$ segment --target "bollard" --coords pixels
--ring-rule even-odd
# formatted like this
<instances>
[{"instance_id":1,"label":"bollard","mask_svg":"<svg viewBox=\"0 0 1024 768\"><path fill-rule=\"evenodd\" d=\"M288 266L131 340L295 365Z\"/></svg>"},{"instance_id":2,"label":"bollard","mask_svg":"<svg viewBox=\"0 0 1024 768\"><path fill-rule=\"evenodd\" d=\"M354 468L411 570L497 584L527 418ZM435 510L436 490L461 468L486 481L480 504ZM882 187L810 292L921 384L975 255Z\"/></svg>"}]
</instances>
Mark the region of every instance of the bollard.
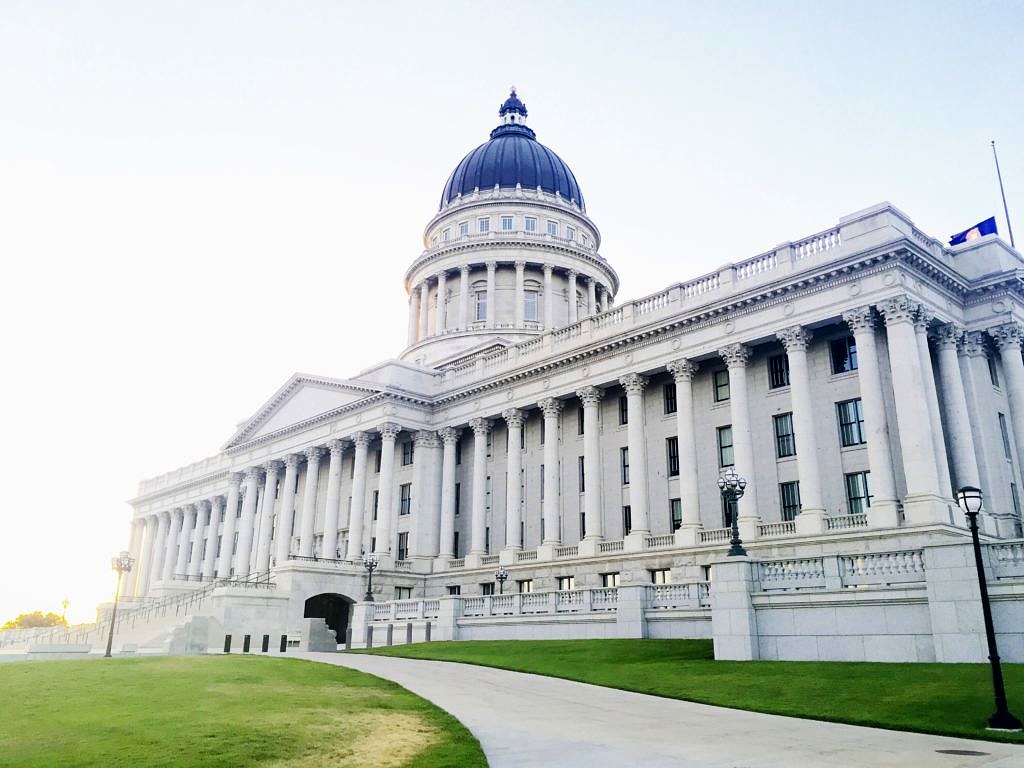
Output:
<instances>
[{"instance_id":1,"label":"bollard","mask_svg":"<svg viewBox=\"0 0 1024 768\"><path fill-rule=\"evenodd\" d=\"M269 634L264 634L262 640L262 647L261 649L263 653L267 653L269 650L269 646L270 638Z\"/></svg>"},{"instance_id":2,"label":"bollard","mask_svg":"<svg viewBox=\"0 0 1024 768\"><path fill-rule=\"evenodd\" d=\"M366 636L365 647L368 649L372 649L373 645L373 626L368 624L366 627Z\"/></svg>"},{"instance_id":3,"label":"bollard","mask_svg":"<svg viewBox=\"0 0 1024 768\"><path fill-rule=\"evenodd\" d=\"M408 622L406 626L406 644L412 644L413 640L412 641L413 633L413 626L412 622Z\"/></svg>"},{"instance_id":4,"label":"bollard","mask_svg":"<svg viewBox=\"0 0 1024 768\"><path fill-rule=\"evenodd\" d=\"M345 650L351 650L352 640L353 631L351 626L346 629Z\"/></svg>"},{"instance_id":5,"label":"bollard","mask_svg":"<svg viewBox=\"0 0 1024 768\"><path fill-rule=\"evenodd\" d=\"M243 638L243 653L249 653L250 651L251 636L247 633Z\"/></svg>"},{"instance_id":6,"label":"bollard","mask_svg":"<svg viewBox=\"0 0 1024 768\"><path fill-rule=\"evenodd\" d=\"M225 637L223 652L226 654L230 654L231 650L232 639L232 635L228 634Z\"/></svg>"},{"instance_id":7,"label":"bollard","mask_svg":"<svg viewBox=\"0 0 1024 768\"><path fill-rule=\"evenodd\" d=\"M425 625L425 642L431 642L431 622L428 620Z\"/></svg>"},{"instance_id":8,"label":"bollard","mask_svg":"<svg viewBox=\"0 0 1024 768\"><path fill-rule=\"evenodd\" d=\"M280 640L280 652L285 653L287 649L287 642L288 638L287 634L282 634Z\"/></svg>"},{"instance_id":9,"label":"bollard","mask_svg":"<svg viewBox=\"0 0 1024 768\"><path fill-rule=\"evenodd\" d=\"M387 627L386 638L386 645L390 647L393 643L393 624L388 623Z\"/></svg>"}]
</instances>

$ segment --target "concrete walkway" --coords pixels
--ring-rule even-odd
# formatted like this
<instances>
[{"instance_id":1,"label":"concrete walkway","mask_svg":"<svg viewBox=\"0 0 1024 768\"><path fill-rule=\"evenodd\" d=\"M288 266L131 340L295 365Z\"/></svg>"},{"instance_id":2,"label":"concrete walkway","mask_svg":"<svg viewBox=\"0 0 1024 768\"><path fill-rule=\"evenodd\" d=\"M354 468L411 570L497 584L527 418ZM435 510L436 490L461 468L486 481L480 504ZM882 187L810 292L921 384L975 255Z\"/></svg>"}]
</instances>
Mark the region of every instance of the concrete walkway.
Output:
<instances>
[{"instance_id":1,"label":"concrete walkway","mask_svg":"<svg viewBox=\"0 0 1024 768\"><path fill-rule=\"evenodd\" d=\"M479 738L491 768L527 766L583 766L587 768L655 767L804 768L815 766L927 768L981 767L1020 768L1024 765L1024 746L922 735L753 713L668 699L545 677L461 664L342 653L300 653L293 656L364 671L395 682L453 714ZM943 753L938 750L962 750L985 754L961 755ZM927 702L913 702L912 706L927 706Z\"/></svg>"}]
</instances>

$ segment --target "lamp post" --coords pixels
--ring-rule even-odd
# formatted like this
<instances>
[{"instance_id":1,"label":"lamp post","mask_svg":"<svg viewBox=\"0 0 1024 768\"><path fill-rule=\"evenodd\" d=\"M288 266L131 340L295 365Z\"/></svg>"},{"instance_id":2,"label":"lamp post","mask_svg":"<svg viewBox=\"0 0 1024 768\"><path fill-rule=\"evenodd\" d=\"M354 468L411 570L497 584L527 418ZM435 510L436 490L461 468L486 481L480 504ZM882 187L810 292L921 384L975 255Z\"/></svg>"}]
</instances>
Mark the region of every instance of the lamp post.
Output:
<instances>
[{"instance_id":1,"label":"lamp post","mask_svg":"<svg viewBox=\"0 0 1024 768\"><path fill-rule=\"evenodd\" d=\"M135 559L127 551L123 551L111 559L111 568L118 573L115 595L115 599L112 611L106 651L104 655L107 659L111 657L112 644L120 587L123 575L131 571L135 563Z\"/></svg>"},{"instance_id":2,"label":"lamp post","mask_svg":"<svg viewBox=\"0 0 1024 768\"><path fill-rule=\"evenodd\" d=\"M738 523L738 511L736 503L744 494L747 481L736 472L734 468L729 467L718 479L718 485L731 517L731 531L730 548L727 554L728 557L739 556L744 557L748 554L743 547L739 534Z\"/></svg>"},{"instance_id":3,"label":"lamp post","mask_svg":"<svg viewBox=\"0 0 1024 768\"><path fill-rule=\"evenodd\" d=\"M977 518L983 504L983 495L981 490L972 486L964 486L957 493L958 501L968 519L972 537L982 605L993 683L996 711L988 719L988 728L993 730L1022 731L1022 723L1008 709L1000 660L998 653L980 544Z\"/></svg>"},{"instance_id":4,"label":"lamp post","mask_svg":"<svg viewBox=\"0 0 1024 768\"><path fill-rule=\"evenodd\" d=\"M364 601L374 602L372 591L372 574L379 564L379 559L376 554L366 554L363 559L363 564L368 573L367 591L364 597Z\"/></svg>"},{"instance_id":5,"label":"lamp post","mask_svg":"<svg viewBox=\"0 0 1024 768\"><path fill-rule=\"evenodd\" d=\"M503 567L499 567L499 569L495 573L495 578L499 585L499 594L503 594L503 587L505 582L508 578L509 574Z\"/></svg>"}]
</instances>

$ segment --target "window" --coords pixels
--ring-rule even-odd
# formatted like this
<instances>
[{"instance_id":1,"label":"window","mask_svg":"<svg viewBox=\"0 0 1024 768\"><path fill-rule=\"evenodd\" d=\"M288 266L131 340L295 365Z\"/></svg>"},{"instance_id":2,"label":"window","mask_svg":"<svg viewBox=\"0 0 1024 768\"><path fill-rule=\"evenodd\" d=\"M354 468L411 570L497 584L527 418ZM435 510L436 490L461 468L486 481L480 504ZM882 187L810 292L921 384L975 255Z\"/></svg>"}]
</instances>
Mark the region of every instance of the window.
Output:
<instances>
[{"instance_id":1,"label":"window","mask_svg":"<svg viewBox=\"0 0 1024 768\"><path fill-rule=\"evenodd\" d=\"M525 450L526 444L525 446L526 438L526 429L524 424L520 431L520 450Z\"/></svg>"},{"instance_id":2,"label":"window","mask_svg":"<svg viewBox=\"0 0 1024 768\"><path fill-rule=\"evenodd\" d=\"M790 376L788 356L783 352L782 354L773 355L768 358L769 388L774 389L790 385Z\"/></svg>"},{"instance_id":3,"label":"window","mask_svg":"<svg viewBox=\"0 0 1024 768\"><path fill-rule=\"evenodd\" d=\"M714 402L723 402L730 399L730 388L729 373L727 369L721 369L713 372L713 388Z\"/></svg>"},{"instance_id":4,"label":"window","mask_svg":"<svg viewBox=\"0 0 1024 768\"><path fill-rule=\"evenodd\" d=\"M545 465L541 463L539 474L539 483L540 499L543 501L545 497Z\"/></svg>"},{"instance_id":5,"label":"window","mask_svg":"<svg viewBox=\"0 0 1024 768\"><path fill-rule=\"evenodd\" d=\"M378 514L379 494L379 490L374 490L372 493L372 520L377 520Z\"/></svg>"},{"instance_id":6,"label":"window","mask_svg":"<svg viewBox=\"0 0 1024 768\"><path fill-rule=\"evenodd\" d=\"M460 539L458 530L453 533L453 551L454 557L458 558L460 550L459 547Z\"/></svg>"},{"instance_id":7,"label":"window","mask_svg":"<svg viewBox=\"0 0 1024 768\"><path fill-rule=\"evenodd\" d=\"M447 594L450 596L457 596L461 594L461 585L447 585Z\"/></svg>"},{"instance_id":8,"label":"window","mask_svg":"<svg viewBox=\"0 0 1024 768\"><path fill-rule=\"evenodd\" d=\"M482 321L487 319L487 291L475 291L475 321Z\"/></svg>"},{"instance_id":9,"label":"window","mask_svg":"<svg viewBox=\"0 0 1024 768\"><path fill-rule=\"evenodd\" d=\"M1018 494L1016 483L1011 482L1010 485L1011 497L1014 508L1014 511L1018 518L1020 517L1021 513L1020 500Z\"/></svg>"},{"instance_id":10,"label":"window","mask_svg":"<svg viewBox=\"0 0 1024 768\"><path fill-rule=\"evenodd\" d=\"M513 228L513 216L501 216L501 229L504 231L511 231Z\"/></svg>"},{"instance_id":11,"label":"window","mask_svg":"<svg viewBox=\"0 0 1024 768\"><path fill-rule=\"evenodd\" d=\"M458 225L459 232L459 236L462 237L468 236L469 232L469 222L460 222Z\"/></svg>"},{"instance_id":12,"label":"window","mask_svg":"<svg viewBox=\"0 0 1024 768\"><path fill-rule=\"evenodd\" d=\"M586 535L586 516L584 512L580 512L579 517L579 538L582 540Z\"/></svg>"},{"instance_id":13,"label":"window","mask_svg":"<svg viewBox=\"0 0 1024 768\"><path fill-rule=\"evenodd\" d=\"M494 582L486 582L480 584L481 591L481 595L487 596L495 594L495 587Z\"/></svg>"},{"instance_id":14,"label":"window","mask_svg":"<svg viewBox=\"0 0 1024 768\"><path fill-rule=\"evenodd\" d=\"M575 583L574 576L570 575L571 576L563 576L557 577L557 591L567 591L575 589Z\"/></svg>"},{"instance_id":15,"label":"window","mask_svg":"<svg viewBox=\"0 0 1024 768\"><path fill-rule=\"evenodd\" d=\"M431 247L433 248L437 246L439 241L438 242L438 237L436 234L431 237L430 242Z\"/></svg>"},{"instance_id":16,"label":"window","mask_svg":"<svg viewBox=\"0 0 1024 768\"><path fill-rule=\"evenodd\" d=\"M370 550L371 552L375 552L377 551L376 542L376 537L374 536L375 537L371 537Z\"/></svg>"},{"instance_id":17,"label":"window","mask_svg":"<svg viewBox=\"0 0 1024 768\"><path fill-rule=\"evenodd\" d=\"M456 465L461 465L462 461L462 445L461 441L456 441L455 448L455 461Z\"/></svg>"},{"instance_id":18,"label":"window","mask_svg":"<svg viewBox=\"0 0 1024 768\"><path fill-rule=\"evenodd\" d=\"M457 482L455 486L454 500L455 516L459 516L461 509L461 483Z\"/></svg>"},{"instance_id":19,"label":"window","mask_svg":"<svg viewBox=\"0 0 1024 768\"><path fill-rule=\"evenodd\" d=\"M400 485L400 503L399 516L405 516L411 514L411 483L408 483Z\"/></svg>"},{"instance_id":20,"label":"window","mask_svg":"<svg viewBox=\"0 0 1024 768\"><path fill-rule=\"evenodd\" d=\"M731 527L733 518L737 511L737 507L738 503L736 499L728 500L723 494L722 501L723 527Z\"/></svg>"},{"instance_id":21,"label":"window","mask_svg":"<svg viewBox=\"0 0 1024 768\"><path fill-rule=\"evenodd\" d=\"M537 219L534 217L525 217L524 221L525 225L525 231L530 232L535 232L537 229Z\"/></svg>"},{"instance_id":22,"label":"window","mask_svg":"<svg viewBox=\"0 0 1024 768\"><path fill-rule=\"evenodd\" d=\"M620 584L620 572L612 572L610 573L606 573L600 574L602 587L609 588L617 588Z\"/></svg>"},{"instance_id":23,"label":"window","mask_svg":"<svg viewBox=\"0 0 1024 768\"><path fill-rule=\"evenodd\" d=\"M621 447L620 450L621 475L622 485L628 485L630 481L629 478L629 451L628 447Z\"/></svg>"},{"instance_id":24,"label":"window","mask_svg":"<svg viewBox=\"0 0 1024 768\"><path fill-rule=\"evenodd\" d=\"M830 342L830 352L832 373L837 374L857 370L858 366L856 344L854 336L849 336L839 339L835 339Z\"/></svg>"},{"instance_id":25,"label":"window","mask_svg":"<svg viewBox=\"0 0 1024 768\"><path fill-rule=\"evenodd\" d=\"M488 232L490 228L489 226L490 222L489 217L478 218L478 232L483 233Z\"/></svg>"},{"instance_id":26,"label":"window","mask_svg":"<svg viewBox=\"0 0 1024 768\"><path fill-rule=\"evenodd\" d=\"M865 512L870 506L871 497L868 484L868 472L857 472L845 474L845 481L848 506L850 514L859 514Z\"/></svg>"},{"instance_id":27,"label":"window","mask_svg":"<svg viewBox=\"0 0 1024 768\"><path fill-rule=\"evenodd\" d=\"M793 427L792 413L785 413L773 416L776 452L777 458L782 458L796 455L795 437Z\"/></svg>"},{"instance_id":28,"label":"window","mask_svg":"<svg viewBox=\"0 0 1024 768\"><path fill-rule=\"evenodd\" d=\"M556 221L547 220L547 234L553 236L557 236L558 232L558 225Z\"/></svg>"},{"instance_id":29,"label":"window","mask_svg":"<svg viewBox=\"0 0 1024 768\"><path fill-rule=\"evenodd\" d=\"M531 322L539 322L539 295L537 291L527 289L524 293L524 321Z\"/></svg>"},{"instance_id":30,"label":"window","mask_svg":"<svg viewBox=\"0 0 1024 768\"><path fill-rule=\"evenodd\" d=\"M670 507L671 529L673 531L679 530L682 524L682 507L680 498L670 499Z\"/></svg>"},{"instance_id":31,"label":"window","mask_svg":"<svg viewBox=\"0 0 1024 768\"><path fill-rule=\"evenodd\" d=\"M493 450L493 431L488 431L486 437L485 444L485 448L486 458L491 458Z\"/></svg>"},{"instance_id":32,"label":"window","mask_svg":"<svg viewBox=\"0 0 1024 768\"><path fill-rule=\"evenodd\" d=\"M837 408L841 442L842 447L858 445L865 443L863 418L861 400L857 399L837 403Z\"/></svg>"},{"instance_id":33,"label":"window","mask_svg":"<svg viewBox=\"0 0 1024 768\"><path fill-rule=\"evenodd\" d=\"M578 481L579 493L585 493L585 465L584 456L578 456Z\"/></svg>"},{"instance_id":34,"label":"window","mask_svg":"<svg viewBox=\"0 0 1024 768\"><path fill-rule=\"evenodd\" d=\"M239 534L240 533L236 531L233 536L232 548L231 552L232 556L236 554L237 550L237 546Z\"/></svg>"},{"instance_id":35,"label":"window","mask_svg":"<svg viewBox=\"0 0 1024 768\"><path fill-rule=\"evenodd\" d=\"M677 402L676 398L677 394L676 385L674 382L669 382L664 385L663 390L664 413L667 414L675 413L677 410Z\"/></svg>"},{"instance_id":36,"label":"window","mask_svg":"<svg viewBox=\"0 0 1024 768\"><path fill-rule=\"evenodd\" d=\"M571 241L575 240L575 230L572 226L567 226L566 231L566 239Z\"/></svg>"},{"instance_id":37,"label":"window","mask_svg":"<svg viewBox=\"0 0 1024 768\"><path fill-rule=\"evenodd\" d=\"M485 552L490 552L490 526L485 526Z\"/></svg>"},{"instance_id":38,"label":"window","mask_svg":"<svg viewBox=\"0 0 1024 768\"><path fill-rule=\"evenodd\" d=\"M375 472L379 474L381 470L382 449L378 448L375 452ZM292 490L297 491L298 483L296 478L296 488Z\"/></svg>"},{"instance_id":39,"label":"window","mask_svg":"<svg viewBox=\"0 0 1024 768\"><path fill-rule=\"evenodd\" d=\"M668 475L671 477L679 475L679 464L678 441L678 437L670 437L666 439L667 465Z\"/></svg>"},{"instance_id":40,"label":"window","mask_svg":"<svg viewBox=\"0 0 1024 768\"><path fill-rule=\"evenodd\" d=\"M540 434L540 445L544 445L546 436L546 418L542 417L539 422Z\"/></svg>"},{"instance_id":41,"label":"window","mask_svg":"<svg viewBox=\"0 0 1024 768\"><path fill-rule=\"evenodd\" d=\"M517 580L517 591L520 593L530 593L534 591L533 579L524 579L522 580Z\"/></svg>"},{"instance_id":42,"label":"window","mask_svg":"<svg viewBox=\"0 0 1024 768\"><path fill-rule=\"evenodd\" d=\"M412 598L412 587L407 587L395 586L395 600L406 600Z\"/></svg>"},{"instance_id":43,"label":"window","mask_svg":"<svg viewBox=\"0 0 1024 768\"><path fill-rule=\"evenodd\" d=\"M628 424L629 417L628 404L628 396L624 395L619 397L618 404L619 424L622 425Z\"/></svg>"},{"instance_id":44,"label":"window","mask_svg":"<svg viewBox=\"0 0 1024 768\"><path fill-rule=\"evenodd\" d=\"M1000 386L997 366L995 358L991 356L987 356L987 361L991 384L995 387L999 387Z\"/></svg>"},{"instance_id":45,"label":"window","mask_svg":"<svg viewBox=\"0 0 1024 768\"><path fill-rule=\"evenodd\" d=\"M413 464L414 445L412 441L401 443L401 461L402 467Z\"/></svg>"},{"instance_id":46,"label":"window","mask_svg":"<svg viewBox=\"0 0 1024 768\"><path fill-rule=\"evenodd\" d=\"M791 482L785 482L779 484L781 520L786 521L790 521L794 520L800 510L800 502L799 483L795 481Z\"/></svg>"},{"instance_id":47,"label":"window","mask_svg":"<svg viewBox=\"0 0 1024 768\"><path fill-rule=\"evenodd\" d=\"M622 507L623 525L623 536L628 535L631 531L631 505L625 505Z\"/></svg>"},{"instance_id":48,"label":"window","mask_svg":"<svg viewBox=\"0 0 1024 768\"><path fill-rule=\"evenodd\" d=\"M442 241L446 242L450 240L450 236L451 232L450 228L445 228L442 232L442 238L441 236Z\"/></svg>"},{"instance_id":49,"label":"window","mask_svg":"<svg viewBox=\"0 0 1024 768\"><path fill-rule=\"evenodd\" d=\"M408 539L409 535L408 532L402 532L398 534L397 551L397 560L408 560Z\"/></svg>"},{"instance_id":50,"label":"window","mask_svg":"<svg viewBox=\"0 0 1024 768\"><path fill-rule=\"evenodd\" d=\"M584 435L585 431L585 412L583 407L579 407L577 411L577 435Z\"/></svg>"},{"instance_id":51,"label":"window","mask_svg":"<svg viewBox=\"0 0 1024 768\"><path fill-rule=\"evenodd\" d=\"M649 571L651 579L651 583L656 584L672 584L671 569L653 569Z\"/></svg>"},{"instance_id":52,"label":"window","mask_svg":"<svg viewBox=\"0 0 1024 768\"><path fill-rule=\"evenodd\" d=\"M733 436L731 424L717 428L717 439L719 468L734 466Z\"/></svg>"},{"instance_id":53,"label":"window","mask_svg":"<svg viewBox=\"0 0 1024 768\"><path fill-rule=\"evenodd\" d=\"M998 413L998 418L1004 452L1004 456L1007 461L1012 461L1012 453L1010 445L1007 422L1005 415L1002 413Z\"/></svg>"}]
</instances>

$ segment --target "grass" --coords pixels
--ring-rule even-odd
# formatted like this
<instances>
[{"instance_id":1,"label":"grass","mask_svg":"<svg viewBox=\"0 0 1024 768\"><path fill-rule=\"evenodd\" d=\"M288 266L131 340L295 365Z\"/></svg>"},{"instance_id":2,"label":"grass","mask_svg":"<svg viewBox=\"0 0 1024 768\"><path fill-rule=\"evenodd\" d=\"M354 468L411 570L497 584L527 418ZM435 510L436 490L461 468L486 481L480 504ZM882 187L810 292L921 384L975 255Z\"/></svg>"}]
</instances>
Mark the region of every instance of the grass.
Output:
<instances>
[{"instance_id":1,"label":"grass","mask_svg":"<svg viewBox=\"0 0 1024 768\"><path fill-rule=\"evenodd\" d=\"M814 662L714 662L711 640L571 640L567 641L474 641L440 642L376 649L372 653L421 659L462 662L575 680L614 688L746 710L861 725L1024 744L1024 735L986 732L985 721L994 709L990 671L988 664L914 664ZM1024 718L1024 664L1003 665L1010 710Z\"/></svg>"},{"instance_id":2,"label":"grass","mask_svg":"<svg viewBox=\"0 0 1024 768\"><path fill-rule=\"evenodd\" d=\"M305 768L315 766L473 767L487 764L479 743L462 724L443 711L391 682L343 668L291 659L208 657L29 662L0 664L0 766L131 766L137 768L169 766Z\"/></svg>"}]
</instances>

